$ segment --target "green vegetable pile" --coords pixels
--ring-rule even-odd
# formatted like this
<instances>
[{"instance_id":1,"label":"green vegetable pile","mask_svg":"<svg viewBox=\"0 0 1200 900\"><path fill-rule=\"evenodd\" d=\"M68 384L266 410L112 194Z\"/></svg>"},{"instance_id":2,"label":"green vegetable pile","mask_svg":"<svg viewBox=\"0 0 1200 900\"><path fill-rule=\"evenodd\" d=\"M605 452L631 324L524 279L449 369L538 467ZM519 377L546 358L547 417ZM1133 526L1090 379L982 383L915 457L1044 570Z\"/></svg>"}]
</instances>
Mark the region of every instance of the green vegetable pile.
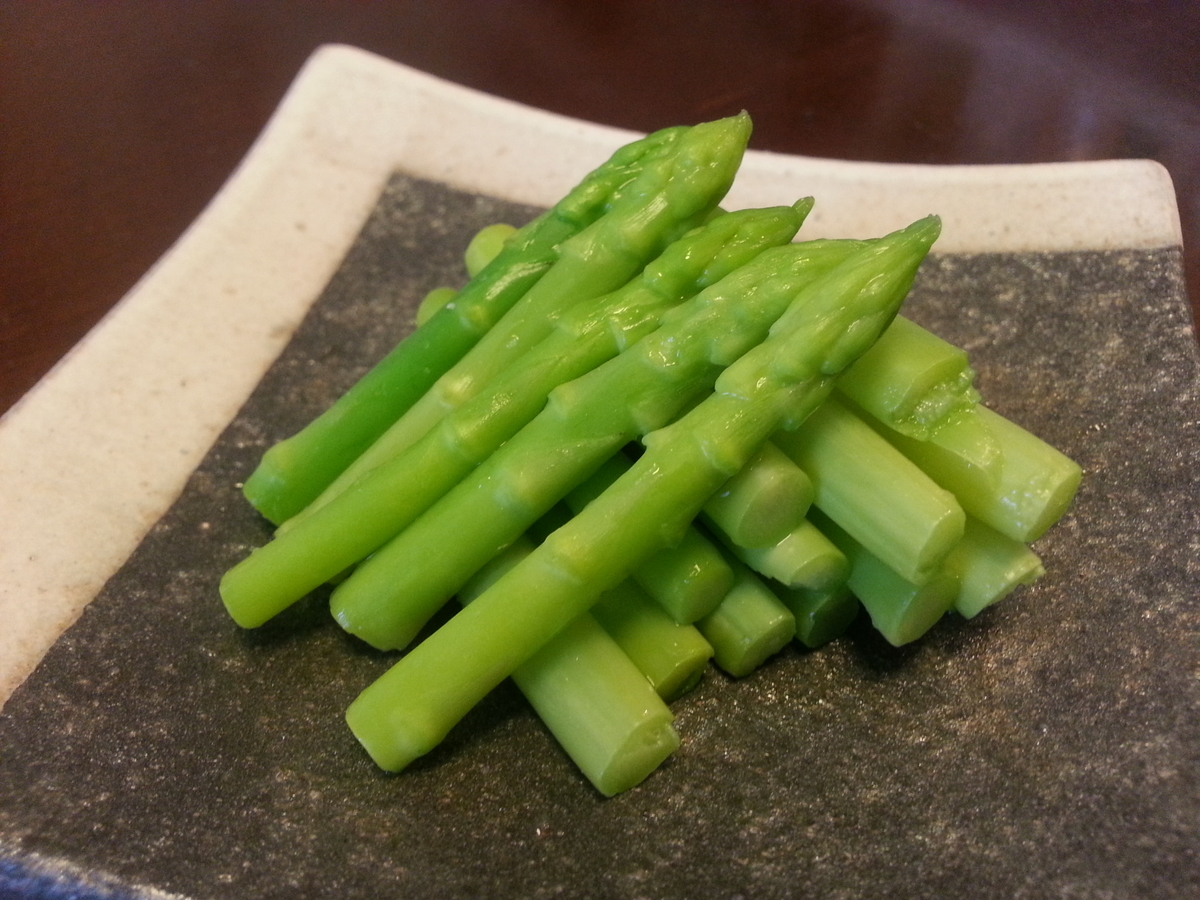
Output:
<instances>
[{"instance_id":1,"label":"green vegetable pile","mask_svg":"<svg viewBox=\"0 0 1200 900\"><path fill-rule=\"evenodd\" d=\"M331 612L345 630L379 649L407 649L438 610L455 596L464 608L408 652L352 704L346 716L353 733L382 768L396 772L433 748L474 704L510 675L587 778L606 796L637 785L680 745L667 704L695 685L711 661L731 675L743 677L794 639L815 648L840 635L864 607L876 629L894 645L914 641L951 609L969 618L1043 572L1030 544L1066 511L1081 477L1078 466L1039 439L981 405L966 354L896 313L940 230L936 216L874 240L793 240L812 204L725 212L718 206L736 175L751 129L744 115L696 126L665 129L625 146L546 213L520 229L490 226L465 251L470 280L462 290L438 289L420 305L417 329L321 417L269 450L243 488L249 501L278 528L276 537L224 575L221 596L238 625L256 628L322 584L332 583Z\"/></svg>"}]
</instances>

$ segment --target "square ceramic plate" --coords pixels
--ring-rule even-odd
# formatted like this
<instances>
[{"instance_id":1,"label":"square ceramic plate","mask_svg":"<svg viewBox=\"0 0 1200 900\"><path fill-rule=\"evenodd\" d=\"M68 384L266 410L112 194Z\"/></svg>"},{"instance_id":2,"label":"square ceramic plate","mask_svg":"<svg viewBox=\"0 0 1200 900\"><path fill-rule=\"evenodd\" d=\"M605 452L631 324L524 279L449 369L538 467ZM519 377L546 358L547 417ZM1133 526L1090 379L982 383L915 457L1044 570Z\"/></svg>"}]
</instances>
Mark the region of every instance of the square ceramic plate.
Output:
<instances>
[{"instance_id":1,"label":"square ceramic plate","mask_svg":"<svg viewBox=\"0 0 1200 900\"><path fill-rule=\"evenodd\" d=\"M791 648L741 682L714 673L674 707L684 746L639 789L605 801L575 772L510 685L497 690L438 750L397 777L377 772L341 722L343 707L391 661L339 633L317 594L254 634L236 629L215 593L221 573L269 534L236 490L264 449L314 415L409 329L414 305L428 288L461 279L458 253L478 226L530 218L632 135L482 96L347 47L317 52L236 174L186 235L95 331L0 423L0 789L0 895L43 897L697 897L1194 897L1200 888L1198 551L1200 379L1181 273L1178 220L1169 178L1157 164L1138 161L1011 167L884 166L749 153L728 207L818 200L803 236L872 236L936 211L946 224L905 311L972 354L988 404L1053 442L1085 466L1085 481L1071 514L1037 546L1050 574L972 622L948 619L917 645L890 649L860 620L846 637L814 654Z\"/></svg>"}]
</instances>

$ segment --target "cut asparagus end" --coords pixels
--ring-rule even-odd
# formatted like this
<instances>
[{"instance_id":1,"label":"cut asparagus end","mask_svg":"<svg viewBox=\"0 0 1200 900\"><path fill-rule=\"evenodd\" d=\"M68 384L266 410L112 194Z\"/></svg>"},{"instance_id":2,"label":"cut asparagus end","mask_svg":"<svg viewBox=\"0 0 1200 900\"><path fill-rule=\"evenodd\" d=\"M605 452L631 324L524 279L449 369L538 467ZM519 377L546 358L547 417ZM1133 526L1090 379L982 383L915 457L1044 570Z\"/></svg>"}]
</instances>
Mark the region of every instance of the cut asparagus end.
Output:
<instances>
[{"instance_id":1,"label":"cut asparagus end","mask_svg":"<svg viewBox=\"0 0 1200 900\"><path fill-rule=\"evenodd\" d=\"M820 647L843 635L857 617L860 605L844 581L827 589L817 590L780 586L775 590L781 600L793 613L796 623L796 638L810 650Z\"/></svg>"},{"instance_id":2,"label":"cut asparagus end","mask_svg":"<svg viewBox=\"0 0 1200 900\"><path fill-rule=\"evenodd\" d=\"M956 417L923 442L887 430L881 433L934 480L954 493L967 512L1014 540L1028 544L1041 536L1067 512L1080 484L1083 472L1078 464L1040 438L981 404ZM979 462L990 458L990 465Z\"/></svg>"},{"instance_id":3,"label":"cut asparagus end","mask_svg":"<svg viewBox=\"0 0 1200 900\"><path fill-rule=\"evenodd\" d=\"M850 567L847 585L870 615L873 627L890 643L898 647L920 638L953 606L959 590L958 578L942 569L919 586L902 577L827 517L817 517L817 525L846 554Z\"/></svg>"},{"instance_id":4,"label":"cut asparagus end","mask_svg":"<svg viewBox=\"0 0 1200 900\"><path fill-rule=\"evenodd\" d=\"M795 433L778 433L773 440L811 477L816 489L815 505L860 543L906 579L918 584L932 577L962 534L966 515L955 496L941 486L843 404L830 397Z\"/></svg>"},{"instance_id":5,"label":"cut asparagus end","mask_svg":"<svg viewBox=\"0 0 1200 900\"><path fill-rule=\"evenodd\" d=\"M464 251L464 263L469 276L473 278L477 275L502 252L509 240L515 235L517 230L514 226L504 223L496 223L485 227L474 235Z\"/></svg>"},{"instance_id":6,"label":"cut asparagus end","mask_svg":"<svg viewBox=\"0 0 1200 900\"><path fill-rule=\"evenodd\" d=\"M714 612L700 621L697 626L714 648L714 661L724 671L734 677L745 677L789 644L795 634L795 618L791 612L749 568L735 560L732 564L736 578L734 586Z\"/></svg>"},{"instance_id":7,"label":"cut asparagus end","mask_svg":"<svg viewBox=\"0 0 1200 900\"><path fill-rule=\"evenodd\" d=\"M692 689L700 680L714 652L712 646L694 626L679 624L632 579L627 580L604 594L593 608L593 615L644 675L658 694L667 702L673 701Z\"/></svg>"},{"instance_id":8,"label":"cut asparagus end","mask_svg":"<svg viewBox=\"0 0 1200 900\"><path fill-rule=\"evenodd\" d=\"M797 465L772 443L767 442L740 472L727 482L705 505L704 512L736 545L749 548L765 548L778 543L801 523L813 499L814 489L811 480Z\"/></svg>"},{"instance_id":9,"label":"cut asparagus end","mask_svg":"<svg viewBox=\"0 0 1200 900\"><path fill-rule=\"evenodd\" d=\"M804 520L783 539L773 546L765 548L747 548L738 546L718 530L724 543L735 556L756 572L789 587L803 587L814 590L822 590L845 581L848 571L848 564L845 556L827 537L808 520Z\"/></svg>"},{"instance_id":10,"label":"cut asparagus end","mask_svg":"<svg viewBox=\"0 0 1200 900\"><path fill-rule=\"evenodd\" d=\"M1011 594L1017 587L1033 583L1046 573L1041 560L1029 547L1002 534L972 518L968 518L963 539L947 558L945 568L960 580L960 590L954 605L957 612L968 619Z\"/></svg>"},{"instance_id":11,"label":"cut asparagus end","mask_svg":"<svg viewBox=\"0 0 1200 900\"><path fill-rule=\"evenodd\" d=\"M421 300L415 314L415 322L419 327L429 320L434 314L440 310L457 295L457 290L449 287L438 287L428 292Z\"/></svg>"}]
</instances>

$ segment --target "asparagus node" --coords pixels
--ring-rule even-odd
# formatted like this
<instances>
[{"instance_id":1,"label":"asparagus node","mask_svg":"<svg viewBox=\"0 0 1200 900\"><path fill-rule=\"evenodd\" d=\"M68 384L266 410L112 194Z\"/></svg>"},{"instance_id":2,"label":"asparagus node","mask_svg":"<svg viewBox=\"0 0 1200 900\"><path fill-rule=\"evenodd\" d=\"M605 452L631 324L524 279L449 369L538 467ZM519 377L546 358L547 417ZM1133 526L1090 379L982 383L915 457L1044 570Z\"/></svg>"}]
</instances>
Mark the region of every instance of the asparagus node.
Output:
<instances>
[{"instance_id":1,"label":"asparagus node","mask_svg":"<svg viewBox=\"0 0 1200 900\"><path fill-rule=\"evenodd\" d=\"M922 637L954 605L960 586L958 577L943 568L919 585L902 577L829 518L816 513L815 523L845 554L851 566L846 583L870 615L873 627L893 646L901 646Z\"/></svg>"},{"instance_id":2,"label":"asparagus node","mask_svg":"<svg viewBox=\"0 0 1200 900\"><path fill-rule=\"evenodd\" d=\"M934 576L947 555L962 536L966 516L954 495L937 485L921 469L834 398L829 399L796 433L776 435L775 442L810 476L816 489L815 506L903 577L919 585Z\"/></svg>"},{"instance_id":3,"label":"asparagus node","mask_svg":"<svg viewBox=\"0 0 1200 900\"><path fill-rule=\"evenodd\" d=\"M773 443L767 442L739 473L729 480L705 505L704 513L734 545L746 548L765 548L777 544L801 524L816 492L810 478Z\"/></svg>"},{"instance_id":4,"label":"asparagus node","mask_svg":"<svg viewBox=\"0 0 1200 900\"><path fill-rule=\"evenodd\" d=\"M700 680L715 650L695 626L678 624L633 579L627 579L603 594L592 608L592 615L617 643L665 702L671 702L691 690Z\"/></svg>"},{"instance_id":5,"label":"asparagus node","mask_svg":"<svg viewBox=\"0 0 1200 900\"><path fill-rule=\"evenodd\" d=\"M657 132L621 148L605 163L588 175L552 209L522 228L496 258L456 296L407 337L325 412L298 433L270 448L245 483L242 491L251 504L276 525L288 520L306 507L476 344L480 337L548 271L557 258L559 245L601 216L613 200L645 167L670 151L686 129L674 128Z\"/></svg>"},{"instance_id":6,"label":"asparagus node","mask_svg":"<svg viewBox=\"0 0 1200 900\"><path fill-rule=\"evenodd\" d=\"M969 516L963 539L949 555L945 564L945 570L958 578L961 587L953 605L956 611L965 618L972 618L985 608L1003 599L1019 586L1031 584L1046 573L1038 556L1026 545L1002 534Z\"/></svg>"},{"instance_id":7,"label":"asparagus node","mask_svg":"<svg viewBox=\"0 0 1200 900\"><path fill-rule=\"evenodd\" d=\"M712 523L713 529L733 555L751 569L788 587L824 590L845 580L848 570L848 563L844 555L825 535L806 519L774 546L763 548L747 548L738 545Z\"/></svg>"},{"instance_id":8,"label":"asparagus node","mask_svg":"<svg viewBox=\"0 0 1200 900\"><path fill-rule=\"evenodd\" d=\"M641 784L679 745L679 737L672 725L673 715L641 671L592 615L585 612L512 673L512 678L551 733L593 786L607 797ZM523 538L486 566L460 591L459 600L466 606L535 546Z\"/></svg>"},{"instance_id":9,"label":"asparagus node","mask_svg":"<svg viewBox=\"0 0 1200 900\"><path fill-rule=\"evenodd\" d=\"M971 408L979 401L979 393L974 387L974 374L965 351L947 342L902 316L898 316L873 346L839 376L837 391L889 427L914 438L925 439L954 415Z\"/></svg>"},{"instance_id":10,"label":"asparagus node","mask_svg":"<svg viewBox=\"0 0 1200 900\"><path fill-rule=\"evenodd\" d=\"M559 318L570 308L621 288L670 243L700 223L727 192L740 163L750 132L749 118L743 115L689 127L663 156L642 163L641 172L620 194L606 213L558 245L556 262L453 367L443 373L411 407L345 470L317 501L322 503L374 467L414 443L449 412L473 396L550 333Z\"/></svg>"},{"instance_id":11,"label":"asparagus node","mask_svg":"<svg viewBox=\"0 0 1200 900\"><path fill-rule=\"evenodd\" d=\"M917 441L886 429L882 434L941 486L953 492L966 512L1015 541L1027 543L1037 540L1067 512L1082 479L1080 466L1049 444L985 406L980 405L955 417L925 441Z\"/></svg>"},{"instance_id":12,"label":"asparagus node","mask_svg":"<svg viewBox=\"0 0 1200 900\"><path fill-rule=\"evenodd\" d=\"M932 217L870 246L798 296L781 320L785 325L727 369L717 381L719 390L677 421L646 437L646 451L626 474L457 615L412 650L354 701L348 713L351 726L371 755L387 769L400 769L433 747L476 702L610 588L624 580L637 562L680 536L709 497L781 426L797 426L832 389L832 377L875 340L898 308L940 225Z\"/></svg>"},{"instance_id":13,"label":"asparagus node","mask_svg":"<svg viewBox=\"0 0 1200 900\"><path fill-rule=\"evenodd\" d=\"M732 677L745 677L789 644L796 632L796 618L764 582L745 565L734 559L729 561L735 574L735 584L717 608L696 625L714 649L714 663Z\"/></svg>"},{"instance_id":14,"label":"asparagus node","mask_svg":"<svg viewBox=\"0 0 1200 900\"><path fill-rule=\"evenodd\" d=\"M792 612L795 617L797 639L808 648L816 649L841 636L850 626L858 614L860 603L854 596L846 582L842 582L825 589L791 588L781 585L775 589L777 596Z\"/></svg>"},{"instance_id":15,"label":"asparagus node","mask_svg":"<svg viewBox=\"0 0 1200 900\"><path fill-rule=\"evenodd\" d=\"M678 543L661 549L633 568L632 578L649 596L653 598L675 623L685 625L693 623L712 612L734 585L734 575L724 556L696 529L688 528ZM632 467L632 461L622 453L617 453L603 464L589 479L566 496L566 505L577 513Z\"/></svg>"}]
</instances>

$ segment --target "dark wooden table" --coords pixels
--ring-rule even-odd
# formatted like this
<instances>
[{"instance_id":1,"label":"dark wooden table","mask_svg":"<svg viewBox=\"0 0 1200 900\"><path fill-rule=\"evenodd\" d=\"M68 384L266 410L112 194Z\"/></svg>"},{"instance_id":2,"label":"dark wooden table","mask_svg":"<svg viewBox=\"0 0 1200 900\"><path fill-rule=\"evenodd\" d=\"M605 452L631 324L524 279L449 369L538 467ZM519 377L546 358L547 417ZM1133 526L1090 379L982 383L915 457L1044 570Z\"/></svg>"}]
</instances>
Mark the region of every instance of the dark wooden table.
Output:
<instances>
[{"instance_id":1,"label":"dark wooden table","mask_svg":"<svg viewBox=\"0 0 1200 900\"><path fill-rule=\"evenodd\" d=\"M1127 157L1157 158L1172 172L1183 219L1190 297L1200 295L1200 65L1200 3L1117 0L818 0L730 0L570 2L566 0L413 0L409 2L300 2L296 0L194 0L190 2L14 0L0 5L0 412L10 407L135 283L201 210L243 156L309 52L324 42L352 43L459 83L565 114L641 130L749 109L757 122L753 147L827 157L931 163L1006 163Z\"/></svg>"}]
</instances>

